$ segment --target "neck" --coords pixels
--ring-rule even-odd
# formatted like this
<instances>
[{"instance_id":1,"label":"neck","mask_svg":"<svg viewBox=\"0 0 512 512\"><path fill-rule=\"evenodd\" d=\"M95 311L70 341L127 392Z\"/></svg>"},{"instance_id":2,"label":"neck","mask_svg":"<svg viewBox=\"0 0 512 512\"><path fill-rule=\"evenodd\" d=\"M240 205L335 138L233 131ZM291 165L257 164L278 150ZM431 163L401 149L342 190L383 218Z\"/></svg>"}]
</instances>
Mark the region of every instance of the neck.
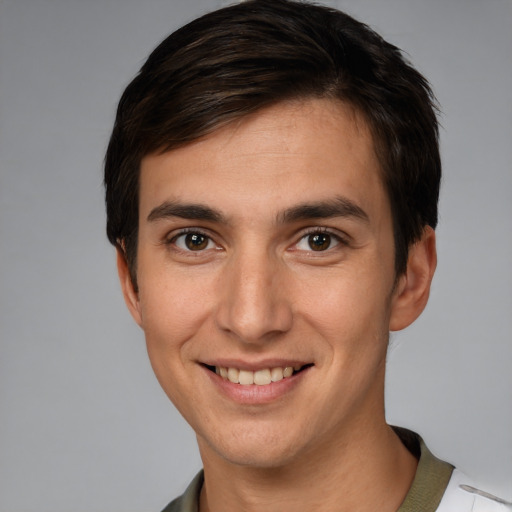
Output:
<instances>
[{"instance_id":1,"label":"neck","mask_svg":"<svg viewBox=\"0 0 512 512\"><path fill-rule=\"evenodd\" d=\"M351 430L351 435L339 435L320 446L302 454L289 463L276 467L259 468L235 465L217 455L199 440L199 444L204 465L205 479L200 500L200 512L237 512L241 510L248 512L280 512L287 509L296 512L315 510L325 512L362 512L378 510L382 512L395 512L403 501L412 483L418 462L409 452L389 426L382 421L378 424Z\"/></svg>"}]
</instances>

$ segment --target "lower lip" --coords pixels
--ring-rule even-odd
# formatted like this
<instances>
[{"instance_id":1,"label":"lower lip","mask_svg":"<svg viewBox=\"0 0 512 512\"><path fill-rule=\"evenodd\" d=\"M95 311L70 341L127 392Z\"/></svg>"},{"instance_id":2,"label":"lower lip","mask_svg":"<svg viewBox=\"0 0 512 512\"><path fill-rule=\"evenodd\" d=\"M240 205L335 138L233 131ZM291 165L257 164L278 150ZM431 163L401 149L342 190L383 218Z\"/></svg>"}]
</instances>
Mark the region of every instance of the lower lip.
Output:
<instances>
[{"instance_id":1,"label":"lower lip","mask_svg":"<svg viewBox=\"0 0 512 512\"><path fill-rule=\"evenodd\" d=\"M271 383L267 385L244 385L233 383L228 380L221 377L207 368L202 367L211 381L224 396L237 403L250 405L267 404L278 400L289 393L299 385L311 368L306 368L303 370L279 381Z\"/></svg>"}]
</instances>

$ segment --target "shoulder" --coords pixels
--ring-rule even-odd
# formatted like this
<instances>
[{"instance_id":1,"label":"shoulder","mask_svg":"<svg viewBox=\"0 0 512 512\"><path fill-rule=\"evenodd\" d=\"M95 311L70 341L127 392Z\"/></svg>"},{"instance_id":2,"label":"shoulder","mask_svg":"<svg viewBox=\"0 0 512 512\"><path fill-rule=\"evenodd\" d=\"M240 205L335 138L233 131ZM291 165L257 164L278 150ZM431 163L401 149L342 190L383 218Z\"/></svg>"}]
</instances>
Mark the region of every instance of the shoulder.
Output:
<instances>
[{"instance_id":1,"label":"shoulder","mask_svg":"<svg viewBox=\"0 0 512 512\"><path fill-rule=\"evenodd\" d=\"M512 512L512 504L504 500L482 490L463 473L455 468L436 512Z\"/></svg>"},{"instance_id":2,"label":"shoulder","mask_svg":"<svg viewBox=\"0 0 512 512\"><path fill-rule=\"evenodd\" d=\"M195 477L182 495L175 499L164 508L161 512L198 512L199 497L202 485L203 485L204 477L202 469Z\"/></svg>"},{"instance_id":3,"label":"shoulder","mask_svg":"<svg viewBox=\"0 0 512 512\"><path fill-rule=\"evenodd\" d=\"M183 507L182 506L182 496L180 496L168 504L162 511L163 512L181 512Z\"/></svg>"}]
</instances>

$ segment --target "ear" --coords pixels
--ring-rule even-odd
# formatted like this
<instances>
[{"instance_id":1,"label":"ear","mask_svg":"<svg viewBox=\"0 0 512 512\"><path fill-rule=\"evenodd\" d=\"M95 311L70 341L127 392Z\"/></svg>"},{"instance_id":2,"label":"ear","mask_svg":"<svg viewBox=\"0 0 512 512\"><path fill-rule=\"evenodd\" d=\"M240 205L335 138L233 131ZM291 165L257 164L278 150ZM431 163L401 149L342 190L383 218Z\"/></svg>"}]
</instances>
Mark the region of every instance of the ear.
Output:
<instances>
[{"instance_id":1,"label":"ear","mask_svg":"<svg viewBox=\"0 0 512 512\"><path fill-rule=\"evenodd\" d=\"M437 265L437 259L435 233L431 227L427 225L420 240L410 247L406 272L399 277L393 294L390 319L390 331L396 331L401 330L413 323L423 311L428 301L432 279Z\"/></svg>"},{"instance_id":2,"label":"ear","mask_svg":"<svg viewBox=\"0 0 512 512\"><path fill-rule=\"evenodd\" d=\"M119 247L117 247L117 264L118 274L125 302L132 316L137 324L142 327L142 318L139 298L133 284L124 251Z\"/></svg>"}]
</instances>

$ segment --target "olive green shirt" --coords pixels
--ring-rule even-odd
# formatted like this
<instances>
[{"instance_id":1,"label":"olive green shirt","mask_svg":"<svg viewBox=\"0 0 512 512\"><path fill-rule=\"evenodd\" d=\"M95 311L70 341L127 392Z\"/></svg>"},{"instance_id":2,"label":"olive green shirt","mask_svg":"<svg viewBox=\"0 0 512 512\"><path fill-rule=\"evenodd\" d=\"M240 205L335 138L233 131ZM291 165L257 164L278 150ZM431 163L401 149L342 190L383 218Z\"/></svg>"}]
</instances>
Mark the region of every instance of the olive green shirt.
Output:
<instances>
[{"instance_id":1,"label":"olive green shirt","mask_svg":"<svg viewBox=\"0 0 512 512\"><path fill-rule=\"evenodd\" d=\"M397 512L435 512L439 505L448 484L453 470L453 466L436 458L428 449L421 438L416 434L405 429L394 427L395 431L412 454L419 458L416 474L409 492ZM189 485L184 494L171 502L162 512L199 512L199 498L204 478L203 471L200 471Z\"/></svg>"}]
</instances>

